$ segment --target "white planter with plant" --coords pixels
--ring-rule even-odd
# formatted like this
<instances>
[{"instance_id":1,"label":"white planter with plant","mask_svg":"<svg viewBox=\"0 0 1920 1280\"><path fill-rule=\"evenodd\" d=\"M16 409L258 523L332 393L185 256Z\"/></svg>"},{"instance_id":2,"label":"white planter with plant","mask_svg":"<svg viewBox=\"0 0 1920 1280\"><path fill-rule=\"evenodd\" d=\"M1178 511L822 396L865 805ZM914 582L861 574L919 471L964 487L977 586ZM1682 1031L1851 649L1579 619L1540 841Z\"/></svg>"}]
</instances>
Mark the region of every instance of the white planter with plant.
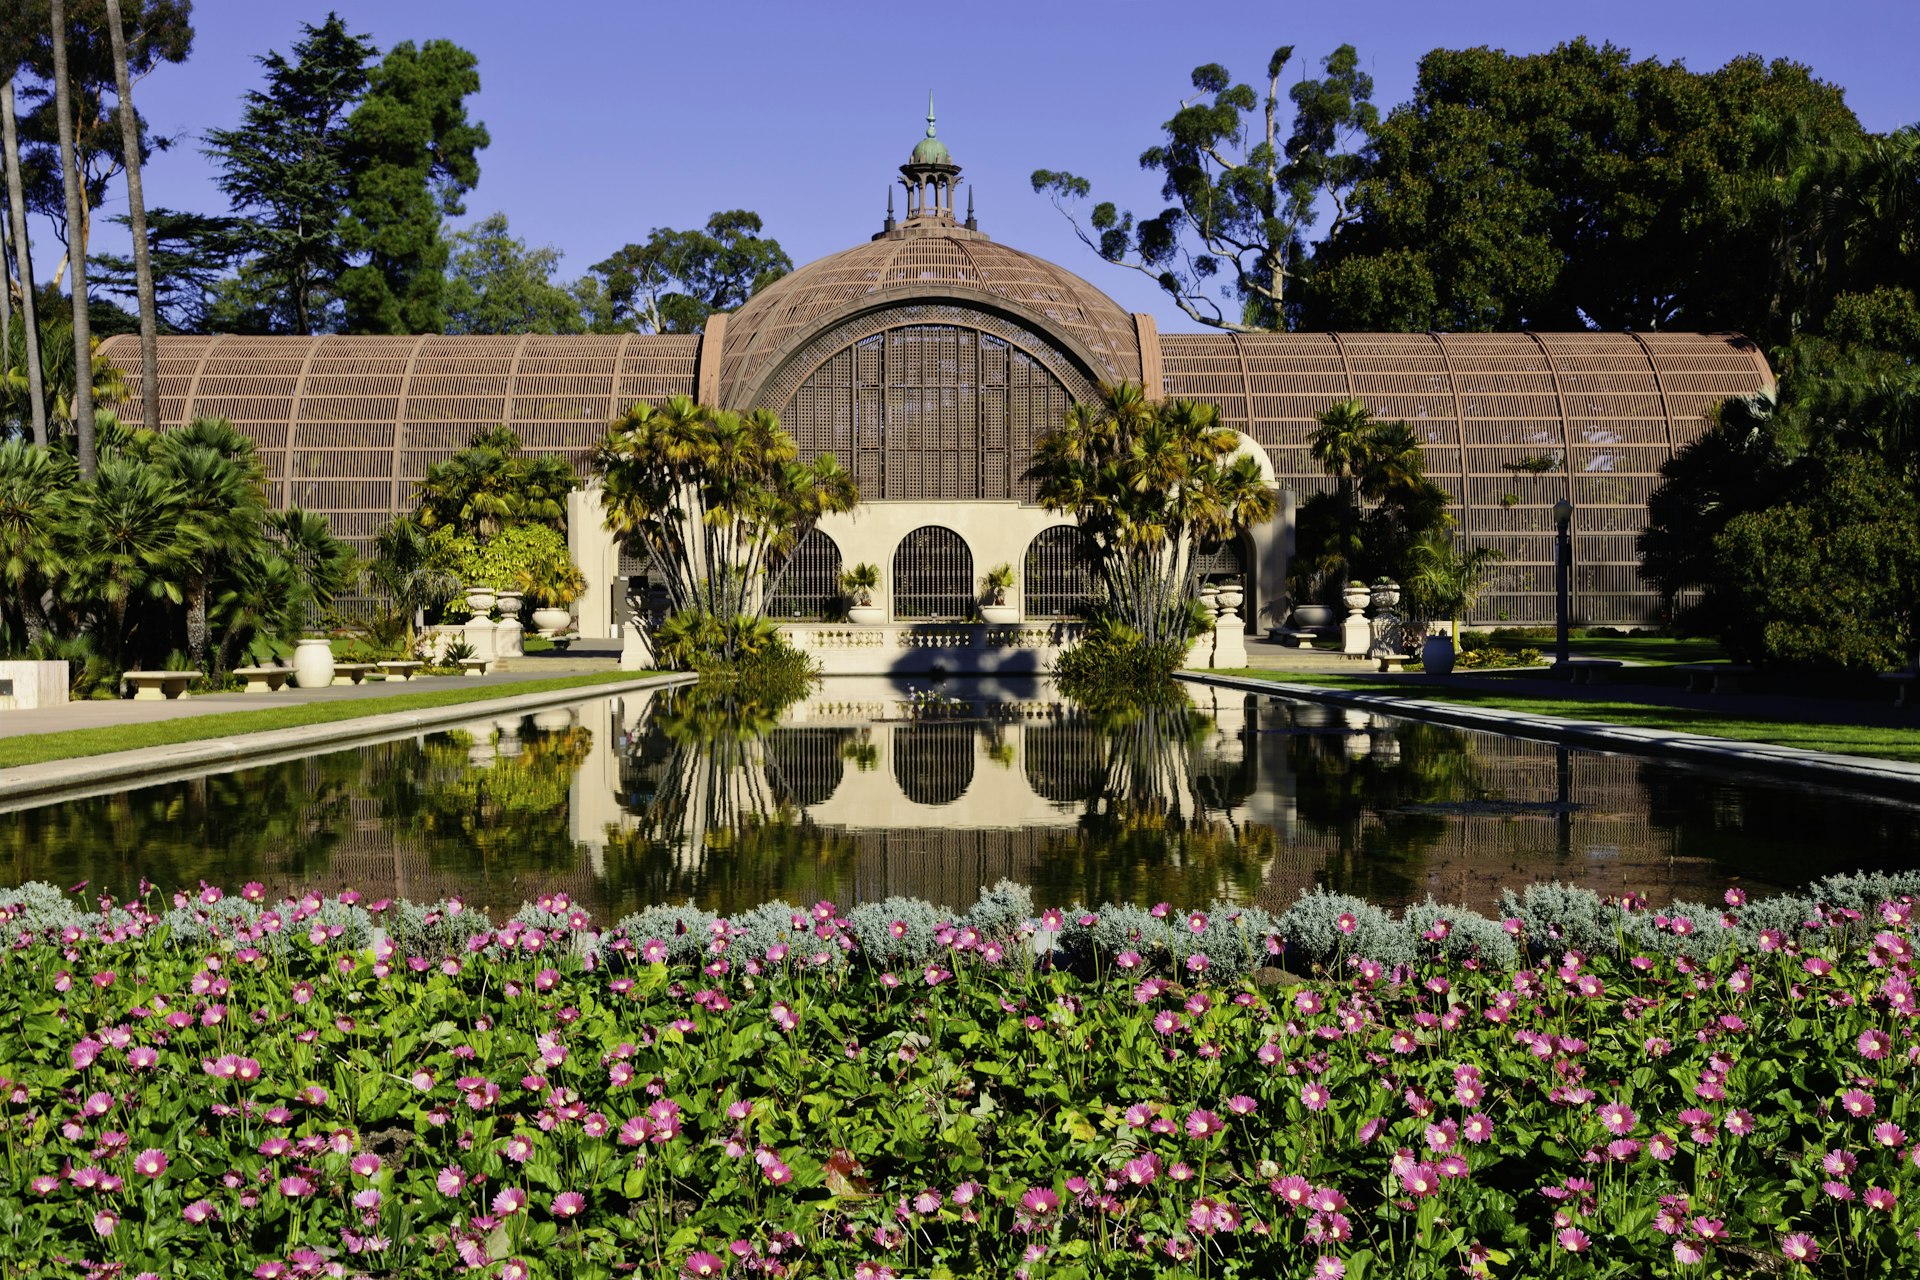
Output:
<instances>
[{"instance_id":1,"label":"white planter with plant","mask_svg":"<svg viewBox=\"0 0 1920 1280\"><path fill-rule=\"evenodd\" d=\"M1010 564L1001 564L990 570L982 582L988 597L979 607L982 620L991 625L1010 625L1020 621L1021 613L1019 606L1007 604L1006 594L1015 584L1014 572Z\"/></svg>"},{"instance_id":2,"label":"white planter with plant","mask_svg":"<svg viewBox=\"0 0 1920 1280\"><path fill-rule=\"evenodd\" d=\"M870 625L884 622L886 617L885 608L873 604L873 593L880 585L879 570L874 564L860 562L842 573L840 583L852 601L848 611L849 620L855 624Z\"/></svg>"}]
</instances>

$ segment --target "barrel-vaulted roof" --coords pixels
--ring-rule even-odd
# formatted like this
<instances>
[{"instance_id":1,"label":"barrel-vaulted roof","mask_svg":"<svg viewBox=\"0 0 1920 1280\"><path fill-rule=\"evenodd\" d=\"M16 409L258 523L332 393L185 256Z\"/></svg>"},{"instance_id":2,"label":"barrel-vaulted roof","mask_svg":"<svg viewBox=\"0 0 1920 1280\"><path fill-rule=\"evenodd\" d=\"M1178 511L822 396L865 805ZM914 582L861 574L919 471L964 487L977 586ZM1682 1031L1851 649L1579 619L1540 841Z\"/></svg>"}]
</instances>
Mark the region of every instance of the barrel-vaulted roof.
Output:
<instances>
[{"instance_id":1,"label":"barrel-vaulted roof","mask_svg":"<svg viewBox=\"0 0 1920 1280\"><path fill-rule=\"evenodd\" d=\"M894 304L951 301L1005 313L1020 324L1052 338L1087 368L1088 375L1099 382L1141 378L1138 340L1131 317L1097 288L1064 268L958 227L907 227L809 264L762 290L727 320L720 374L722 403L747 408L781 365L819 331L844 317Z\"/></svg>"}]
</instances>

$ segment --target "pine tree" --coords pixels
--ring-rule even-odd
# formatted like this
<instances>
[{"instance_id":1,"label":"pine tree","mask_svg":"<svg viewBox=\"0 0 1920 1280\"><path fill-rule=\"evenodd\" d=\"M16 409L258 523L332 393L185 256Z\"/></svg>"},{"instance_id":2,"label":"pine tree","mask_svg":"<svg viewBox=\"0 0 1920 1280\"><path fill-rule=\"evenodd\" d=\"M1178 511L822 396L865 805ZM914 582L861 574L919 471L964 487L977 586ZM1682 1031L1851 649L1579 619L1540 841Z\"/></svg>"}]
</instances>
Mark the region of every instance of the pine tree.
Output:
<instances>
[{"instance_id":1,"label":"pine tree","mask_svg":"<svg viewBox=\"0 0 1920 1280\"><path fill-rule=\"evenodd\" d=\"M347 123L351 192L343 230L347 247L367 259L343 274L339 285L347 307L346 329L360 333L423 333L443 331L446 324L445 293L450 246L441 233L442 217L464 213L461 197L479 181L477 152L490 142L484 125L468 120L465 99L481 87L474 55L443 39L418 46L406 41L390 51L372 74L369 90Z\"/></svg>"},{"instance_id":2,"label":"pine tree","mask_svg":"<svg viewBox=\"0 0 1920 1280\"><path fill-rule=\"evenodd\" d=\"M260 294L273 300L266 316L256 318L257 327L308 334L339 327L334 283L349 267L341 229L349 201L347 119L368 86L368 65L378 50L364 35L353 34L336 14L319 25L305 24L289 58L274 50L258 60L266 71L266 88L247 92L241 126L207 134L207 153L221 168L220 186L243 220L236 243L246 260L246 275L266 284Z\"/></svg>"}]
</instances>

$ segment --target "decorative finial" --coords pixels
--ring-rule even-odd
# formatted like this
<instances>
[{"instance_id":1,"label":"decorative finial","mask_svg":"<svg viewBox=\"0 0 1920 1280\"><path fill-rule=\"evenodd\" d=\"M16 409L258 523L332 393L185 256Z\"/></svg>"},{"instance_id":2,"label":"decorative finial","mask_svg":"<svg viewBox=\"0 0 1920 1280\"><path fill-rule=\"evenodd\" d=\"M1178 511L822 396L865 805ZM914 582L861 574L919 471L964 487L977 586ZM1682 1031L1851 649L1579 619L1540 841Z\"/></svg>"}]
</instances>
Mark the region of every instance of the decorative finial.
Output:
<instances>
[{"instance_id":1,"label":"decorative finial","mask_svg":"<svg viewBox=\"0 0 1920 1280\"><path fill-rule=\"evenodd\" d=\"M926 137L931 138L936 137L934 101L933 92L930 88L929 97L929 103L927 120L928 124Z\"/></svg>"},{"instance_id":2,"label":"decorative finial","mask_svg":"<svg viewBox=\"0 0 1920 1280\"><path fill-rule=\"evenodd\" d=\"M967 230L977 230L977 222L975 216L973 194L971 183L968 183L968 203L966 220L964 225Z\"/></svg>"}]
</instances>

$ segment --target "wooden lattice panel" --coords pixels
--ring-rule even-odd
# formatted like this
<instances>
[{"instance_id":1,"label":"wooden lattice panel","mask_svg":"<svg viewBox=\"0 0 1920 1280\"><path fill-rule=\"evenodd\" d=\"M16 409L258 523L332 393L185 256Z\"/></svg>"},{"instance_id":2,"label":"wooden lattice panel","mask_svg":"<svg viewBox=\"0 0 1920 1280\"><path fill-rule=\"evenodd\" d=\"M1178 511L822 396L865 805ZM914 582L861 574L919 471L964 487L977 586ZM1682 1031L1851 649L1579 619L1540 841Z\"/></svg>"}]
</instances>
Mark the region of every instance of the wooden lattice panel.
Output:
<instances>
[{"instance_id":1,"label":"wooden lattice panel","mask_svg":"<svg viewBox=\"0 0 1920 1280\"><path fill-rule=\"evenodd\" d=\"M431 464L462 449L474 433L503 423L516 429L529 452L562 454L579 465L625 405L693 393L697 336L527 336L500 337L167 337L160 340L163 427L206 416L223 416L258 444L275 505L298 505L328 517L336 534L366 550L381 523L412 503L413 486ZM130 396L114 408L131 425L141 422L138 338L125 334L104 342L102 352L128 379Z\"/></svg>"},{"instance_id":2,"label":"wooden lattice panel","mask_svg":"<svg viewBox=\"0 0 1920 1280\"><path fill-rule=\"evenodd\" d=\"M1062 268L973 234L956 230L935 234L896 233L811 263L759 293L729 319L721 372L722 400L729 405L765 402L761 385L821 328L866 301L879 305L892 298L977 299L992 303L1039 331L1059 335L1078 347L1096 380L1140 379L1138 344L1131 318L1095 287Z\"/></svg>"},{"instance_id":3,"label":"wooden lattice panel","mask_svg":"<svg viewBox=\"0 0 1920 1280\"><path fill-rule=\"evenodd\" d=\"M1267 449L1280 483L1305 495L1332 487L1307 452L1316 417L1337 399L1360 398L1380 419L1404 419L1423 441L1430 475L1454 497L1468 541L1497 548L1506 556L1476 617L1480 622L1544 623L1553 620L1552 506L1563 495L1574 503L1574 613L1593 624L1651 621L1658 599L1638 580L1633 542L1662 462L1706 427L1706 413L1727 397L1751 393L1772 380L1765 362L1751 343L1734 335L1634 334L1161 334L1167 395L1216 401L1229 422Z\"/></svg>"}]
</instances>

